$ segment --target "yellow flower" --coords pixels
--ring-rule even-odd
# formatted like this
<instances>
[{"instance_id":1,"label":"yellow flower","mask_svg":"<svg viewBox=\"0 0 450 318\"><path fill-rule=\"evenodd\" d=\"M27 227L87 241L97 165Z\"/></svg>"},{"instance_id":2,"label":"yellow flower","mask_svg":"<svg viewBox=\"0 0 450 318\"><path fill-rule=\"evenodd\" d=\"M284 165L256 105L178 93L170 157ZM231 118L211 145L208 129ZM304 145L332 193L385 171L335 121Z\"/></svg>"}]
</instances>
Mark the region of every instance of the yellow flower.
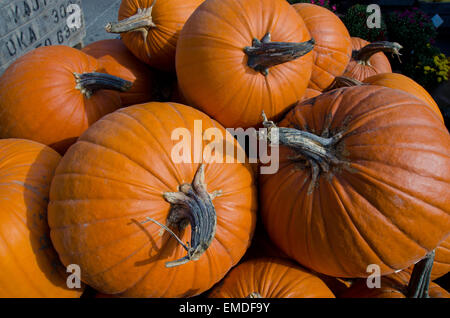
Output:
<instances>
[{"instance_id":1,"label":"yellow flower","mask_svg":"<svg viewBox=\"0 0 450 318\"><path fill-rule=\"evenodd\" d=\"M430 70L430 66L424 66L424 70Z\"/></svg>"}]
</instances>

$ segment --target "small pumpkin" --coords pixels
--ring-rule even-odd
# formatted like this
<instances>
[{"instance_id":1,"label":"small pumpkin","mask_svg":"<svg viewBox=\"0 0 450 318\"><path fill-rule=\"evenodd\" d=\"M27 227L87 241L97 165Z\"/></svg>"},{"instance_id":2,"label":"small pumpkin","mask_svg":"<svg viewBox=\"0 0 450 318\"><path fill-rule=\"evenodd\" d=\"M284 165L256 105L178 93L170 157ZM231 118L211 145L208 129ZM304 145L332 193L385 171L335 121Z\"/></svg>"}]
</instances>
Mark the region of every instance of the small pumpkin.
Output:
<instances>
[{"instance_id":1,"label":"small pumpkin","mask_svg":"<svg viewBox=\"0 0 450 318\"><path fill-rule=\"evenodd\" d=\"M400 56L399 50L403 47L396 42L391 42L383 41L370 43L367 41L357 37L351 37L352 49L352 57L345 70L343 76L350 77L361 81L370 76L383 73L392 73L390 62L383 52L388 52Z\"/></svg>"},{"instance_id":2,"label":"small pumpkin","mask_svg":"<svg viewBox=\"0 0 450 318\"><path fill-rule=\"evenodd\" d=\"M313 50L313 62L312 73L308 87L316 90L323 91L332 83L335 77L343 74L350 60L352 53L352 46L350 34L345 26L338 16L324 7L308 3L298 3L293 6L303 19L309 31L311 36L315 41L315 46Z\"/></svg>"},{"instance_id":3,"label":"small pumpkin","mask_svg":"<svg viewBox=\"0 0 450 318\"><path fill-rule=\"evenodd\" d=\"M178 40L176 56L176 70L181 92L190 105L197 107L218 121L227 128L250 127L260 124L261 110L265 110L269 118L278 118L292 104L302 98L311 75L312 55L307 53L313 49L314 43L304 22L292 6L284 0L208 0L198 7L186 23Z\"/></svg>"},{"instance_id":4,"label":"small pumpkin","mask_svg":"<svg viewBox=\"0 0 450 318\"><path fill-rule=\"evenodd\" d=\"M288 260L279 258L258 258L246 261L233 268L219 284L213 288L209 295L210 298L335 298L335 296L323 281L316 276Z\"/></svg>"},{"instance_id":5,"label":"small pumpkin","mask_svg":"<svg viewBox=\"0 0 450 318\"><path fill-rule=\"evenodd\" d=\"M102 293L125 297L187 297L197 295L212 287L241 259L250 244L255 225L257 203L253 169L246 163L219 163L226 155L206 142L214 131L214 145L233 147L234 153L244 153L236 140L218 123L196 109L179 104L151 102L123 108L102 118L86 131L64 156L55 174L50 192L49 219L52 241L64 264L79 264L83 273L82 278L87 284ZM173 140L174 132L183 137L181 143L190 143L192 138L206 138L198 144L198 139L182 151L179 147L181 141ZM214 148L220 160L212 156Z\"/></svg>"},{"instance_id":6,"label":"small pumpkin","mask_svg":"<svg viewBox=\"0 0 450 318\"><path fill-rule=\"evenodd\" d=\"M50 184L56 168L60 160L60 155L49 147L29 140L13 139L0 139L0 146L0 287L0 298L36 298L47 297L52 298L61 297L65 298L80 297L84 287L69 289L66 284L67 275L51 243L47 221L47 207Z\"/></svg>"},{"instance_id":7,"label":"small pumpkin","mask_svg":"<svg viewBox=\"0 0 450 318\"><path fill-rule=\"evenodd\" d=\"M108 23L105 28L107 32L116 33L120 33L123 41L132 53L142 61L151 66L164 71L173 71L175 68L175 54L178 36L186 21L192 13L204 0L122 0L118 14L118 22L112 23Z\"/></svg>"},{"instance_id":8,"label":"small pumpkin","mask_svg":"<svg viewBox=\"0 0 450 318\"><path fill-rule=\"evenodd\" d=\"M40 47L20 57L6 69L0 80L0 138L19 138L33 140L48 145L63 154L70 145L74 143L81 133L102 116L121 107L120 95L116 91L127 91L133 83L111 75L99 72L102 68L96 59L69 46L54 46Z\"/></svg>"},{"instance_id":9,"label":"small pumpkin","mask_svg":"<svg viewBox=\"0 0 450 318\"><path fill-rule=\"evenodd\" d=\"M278 125L276 144L281 144L279 168L277 174L260 176L261 215L268 234L280 249L305 267L333 277L365 277L368 264L379 264L381 275L386 275L408 267L424 257L426 253L434 249L447 236L450 225L450 136L445 126L428 105L406 92L384 87L369 85L336 89L300 103L292 109ZM275 123L266 121L264 125L269 129L268 138L272 138L271 129L275 128Z\"/></svg>"},{"instance_id":10,"label":"small pumpkin","mask_svg":"<svg viewBox=\"0 0 450 318\"><path fill-rule=\"evenodd\" d=\"M124 79L133 83L131 89L125 92L119 92L123 106L128 106L151 101L157 96L156 91L157 86L156 79L156 73L145 64L136 58L127 48L120 39L108 39L94 42L84 47L82 51L98 60L104 72Z\"/></svg>"},{"instance_id":11,"label":"small pumpkin","mask_svg":"<svg viewBox=\"0 0 450 318\"><path fill-rule=\"evenodd\" d=\"M352 86L358 86L366 84L371 85L377 85L401 90L411 94L420 99L430 106L442 121L445 121L439 107L429 93L419 84L407 76L397 73L383 73L368 77L361 82L355 79L343 76L334 78L335 80L329 89Z\"/></svg>"}]
</instances>

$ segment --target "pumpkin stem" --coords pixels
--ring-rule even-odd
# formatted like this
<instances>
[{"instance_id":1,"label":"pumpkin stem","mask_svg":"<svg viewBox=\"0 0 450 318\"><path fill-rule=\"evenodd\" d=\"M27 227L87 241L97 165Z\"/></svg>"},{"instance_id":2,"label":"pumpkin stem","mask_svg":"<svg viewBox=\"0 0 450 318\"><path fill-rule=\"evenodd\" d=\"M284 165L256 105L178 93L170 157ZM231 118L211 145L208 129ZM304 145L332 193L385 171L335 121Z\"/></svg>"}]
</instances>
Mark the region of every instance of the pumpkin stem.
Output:
<instances>
[{"instance_id":1,"label":"pumpkin stem","mask_svg":"<svg viewBox=\"0 0 450 318\"><path fill-rule=\"evenodd\" d=\"M124 92L129 90L132 86L132 82L123 79L109 74L103 73L92 72L90 73L73 73L75 77L76 83L76 89L78 89L83 93L86 98L90 98L95 92L102 89L113 90Z\"/></svg>"},{"instance_id":2,"label":"pumpkin stem","mask_svg":"<svg viewBox=\"0 0 450 318\"><path fill-rule=\"evenodd\" d=\"M110 22L105 26L105 30L110 33L123 33L135 31L143 29L147 29L153 27L157 27L152 20L152 10L157 0L154 0L151 6L147 8L138 8L137 13L127 18L117 22Z\"/></svg>"},{"instance_id":3,"label":"pumpkin stem","mask_svg":"<svg viewBox=\"0 0 450 318\"><path fill-rule=\"evenodd\" d=\"M211 195L207 191L204 182L204 164L201 164L198 169L191 184L184 184L180 185L179 192L165 192L163 195L164 199L172 205L169 220L169 224L178 224L180 228L185 226L187 220L191 225L191 242L185 245L178 236L167 227L148 217L143 223L151 221L157 224L170 233L183 247L187 252L186 256L177 260L165 263L167 268L178 266L189 262L198 260L203 253L208 249L215 235L217 219L215 209L212 200L222 193L219 191L214 191Z\"/></svg>"},{"instance_id":4,"label":"pumpkin stem","mask_svg":"<svg viewBox=\"0 0 450 318\"><path fill-rule=\"evenodd\" d=\"M257 292L253 292L249 294L246 298L264 298Z\"/></svg>"},{"instance_id":5,"label":"pumpkin stem","mask_svg":"<svg viewBox=\"0 0 450 318\"><path fill-rule=\"evenodd\" d=\"M379 42L374 42L369 44L358 50L354 50L352 53L352 58L356 60L361 64L366 65L370 65L369 59L376 53L380 52L391 53L397 56L401 63L400 57L401 53L398 51L403 48L399 43L395 42L381 41L377 41Z\"/></svg>"},{"instance_id":6,"label":"pumpkin stem","mask_svg":"<svg viewBox=\"0 0 450 318\"><path fill-rule=\"evenodd\" d=\"M407 296L411 298L429 298L428 290L431 277L431 273L435 255L435 249L433 251L427 254L424 258L414 265L413 271L408 285L408 291Z\"/></svg>"},{"instance_id":7,"label":"pumpkin stem","mask_svg":"<svg viewBox=\"0 0 450 318\"><path fill-rule=\"evenodd\" d=\"M265 76L267 76L270 67L297 59L313 50L315 42L314 39L304 42L299 43L281 42L271 42L271 36L268 32L261 40L254 38L251 46L244 47L244 51L248 57L247 65Z\"/></svg>"},{"instance_id":8,"label":"pumpkin stem","mask_svg":"<svg viewBox=\"0 0 450 318\"><path fill-rule=\"evenodd\" d=\"M362 86L367 84L353 78L345 76L337 76L330 85L325 91L329 91L335 89L345 87Z\"/></svg>"},{"instance_id":9,"label":"pumpkin stem","mask_svg":"<svg viewBox=\"0 0 450 318\"><path fill-rule=\"evenodd\" d=\"M318 136L312 133L294 128L282 127L277 127L273 121L269 122L263 110L262 114L263 118L263 126L268 129L267 138L271 144L275 144L286 146L296 151L297 155L291 158L291 160L305 160L310 163L312 181L308 190L308 194L312 193L314 187L321 171L326 173L330 171L330 167L332 164L337 165L342 162L335 156L335 147L342 137L344 133L338 133L331 137L328 137L329 130L327 128L322 136Z\"/></svg>"}]
</instances>

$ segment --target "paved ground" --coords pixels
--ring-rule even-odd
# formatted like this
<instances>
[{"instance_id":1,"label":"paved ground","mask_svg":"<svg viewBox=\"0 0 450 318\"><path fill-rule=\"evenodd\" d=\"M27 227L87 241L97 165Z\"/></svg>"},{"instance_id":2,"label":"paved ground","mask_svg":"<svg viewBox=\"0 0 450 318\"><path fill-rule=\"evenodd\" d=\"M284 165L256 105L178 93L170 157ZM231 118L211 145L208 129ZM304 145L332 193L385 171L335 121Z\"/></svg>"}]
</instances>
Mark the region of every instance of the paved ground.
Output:
<instances>
[{"instance_id":1,"label":"paved ground","mask_svg":"<svg viewBox=\"0 0 450 318\"><path fill-rule=\"evenodd\" d=\"M104 39L119 38L119 34L110 34L105 31L104 27L108 22L117 21L117 15L121 1L122 0L81 0L84 16L86 28L86 36L84 40L84 46L92 42Z\"/></svg>"}]
</instances>

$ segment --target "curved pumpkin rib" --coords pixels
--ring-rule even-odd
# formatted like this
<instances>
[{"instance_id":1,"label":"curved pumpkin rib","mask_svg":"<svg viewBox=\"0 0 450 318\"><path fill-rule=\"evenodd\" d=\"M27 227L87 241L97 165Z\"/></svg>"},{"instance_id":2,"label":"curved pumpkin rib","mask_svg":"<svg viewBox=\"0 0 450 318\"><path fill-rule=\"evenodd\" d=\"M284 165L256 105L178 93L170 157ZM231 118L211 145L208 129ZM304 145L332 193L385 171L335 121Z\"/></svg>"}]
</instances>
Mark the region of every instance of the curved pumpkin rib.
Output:
<instances>
[{"instance_id":1,"label":"curved pumpkin rib","mask_svg":"<svg viewBox=\"0 0 450 318\"><path fill-rule=\"evenodd\" d=\"M361 241L367 246L380 262L375 264L383 265L387 268L393 272L395 269L390 266L388 261L387 261L382 257L382 253L373 243L367 236L367 234L363 233L358 229L358 225L355 219L350 211L343 201L343 197L342 193L339 195L340 192L336 189L336 182L329 183L333 189L336 194L336 198L345 212L345 214L347 217L347 221L357 236L359 236ZM348 182L343 183L342 180L339 180L339 183L342 183L344 188L349 186ZM362 199L366 199L363 197L352 187L355 193L359 195ZM347 201L353 202L346 192L348 199ZM345 269L345 263L339 264ZM379 212L376 207L372 205L375 211ZM383 219L387 220L386 218L383 214ZM335 176L336 179L340 179L339 178Z\"/></svg>"}]
</instances>

